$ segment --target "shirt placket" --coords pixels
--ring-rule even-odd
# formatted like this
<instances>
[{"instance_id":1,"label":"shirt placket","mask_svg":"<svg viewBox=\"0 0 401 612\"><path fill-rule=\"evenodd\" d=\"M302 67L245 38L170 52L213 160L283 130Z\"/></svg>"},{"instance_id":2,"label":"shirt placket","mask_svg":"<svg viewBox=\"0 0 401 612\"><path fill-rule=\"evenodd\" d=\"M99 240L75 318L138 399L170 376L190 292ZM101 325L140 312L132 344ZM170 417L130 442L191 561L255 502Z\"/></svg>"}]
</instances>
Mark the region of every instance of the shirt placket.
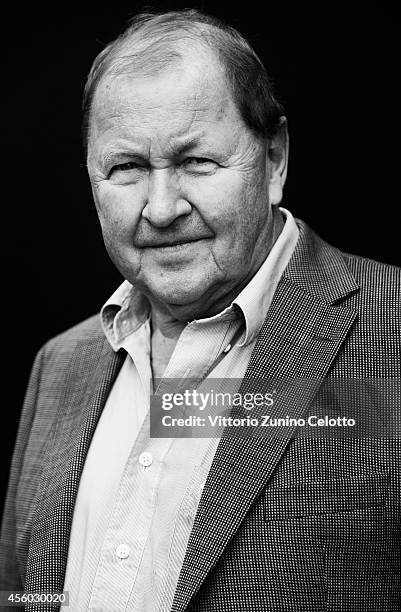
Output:
<instances>
[{"instance_id":1,"label":"shirt placket","mask_svg":"<svg viewBox=\"0 0 401 612\"><path fill-rule=\"evenodd\" d=\"M92 612L121 611L126 609L131 592L136 581L143 553L150 530L157 494L158 485L162 472L163 460L171 443L170 439L150 440L148 435L149 427L146 419L130 454L123 473L113 511L104 541L89 607Z\"/></svg>"},{"instance_id":2,"label":"shirt placket","mask_svg":"<svg viewBox=\"0 0 401 612\"><path fill-rule=\"evenodd\" d=\"M143 423L137 438L132 447L121 478L116 499L104 540L101 554L93 586L89 607L90 612L109 612L126 610L136 588L143 581L141 562L148 539L162 537L152 524L156 504L158 500L159 483L165 469L164 460L176 441L175 438L149 438L149 414ZM183 330L160 385L168 379L185 380L188 376L200 379L205 376L219 357L241 323L227 318L206 327L196 321ZM181 470L188 471L189 467L185 466ZM147 383L141 375L142 384ZM152 572L152 568L148 568L147 572ZM135 355L130 352L135 362Z\"/></svg>"}]
</instances>

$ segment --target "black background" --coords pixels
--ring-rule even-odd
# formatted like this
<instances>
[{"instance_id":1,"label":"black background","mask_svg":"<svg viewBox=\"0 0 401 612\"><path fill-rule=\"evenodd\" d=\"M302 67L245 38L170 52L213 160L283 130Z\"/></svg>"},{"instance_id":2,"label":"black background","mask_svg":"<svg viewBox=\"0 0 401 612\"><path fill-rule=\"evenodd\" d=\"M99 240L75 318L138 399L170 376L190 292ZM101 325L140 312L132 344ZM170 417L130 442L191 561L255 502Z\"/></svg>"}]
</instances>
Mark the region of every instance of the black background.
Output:
<instances>
[{"instance_id":1,"label":"black background","mask_svg":"<svg viewBox=\"0 0 401 612\"><path fill-rule=\"evenodd\" d=\"M44 6L3 11L2 46L1 179L3 258L3 335L2 350L6 365L2 412L2 492L8 477L9 459L14 442L20 408L33 357L44 341L97 311L122 280L105 253L90 190L81 144L80 111L82 88L91 64L98 52L125 27L128 17L144 6L143 2L117 3L84 3L79 7L66 4L45 10ZM246 2L238 6L220 2L161 2L148 4L161 9L199 7L226 20L250 39L274 80L289 121L290 137L290 163L284 205L311 225L327 241L344 250L400 266L397 182L400 174L397 158L398 148L393 117L398 112L394 99L398 81L394 55L396 19L382 3L358 5L350 3L262 3Z\"/></svg>"}]
</instances>

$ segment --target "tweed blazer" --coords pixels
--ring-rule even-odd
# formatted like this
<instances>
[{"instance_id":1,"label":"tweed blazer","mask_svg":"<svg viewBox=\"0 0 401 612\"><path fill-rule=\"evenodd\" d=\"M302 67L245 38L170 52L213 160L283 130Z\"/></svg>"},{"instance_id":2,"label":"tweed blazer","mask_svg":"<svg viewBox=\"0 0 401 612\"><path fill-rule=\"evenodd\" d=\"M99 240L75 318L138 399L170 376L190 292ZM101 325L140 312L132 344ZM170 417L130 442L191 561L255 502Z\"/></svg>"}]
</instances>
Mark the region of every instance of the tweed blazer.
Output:
<instances>
[{"instance_id":1,"label":"tweed blazer","mask_svg":"<svg viewBox=\"0 0 401 612\"><path fill-rule=\"evenodd\" d=\"M201 498L172 605L172 612L361 611L396 611L400 602L400 565L399 440L394 437L312 438L294 437L291 429L281 435L233 435L228 431L223 432ZM57 591L63 588L73 510L80 478L93 433L125 356L124 352L113 353L101 329L98 315L47 342L36 357L25 399L13 458L1 536L1 589ZM313 381L287 393L270 411L271 416L287 414L300 417L319 397L322 382L348 380L400 380L400 323L401 271L397 268L343 253L325 243L299 219L300 239L281 279L253 351L241 389L247 391L255 379L305 380ZM366 415L386 419L386 404L373 391L365 402ZM26 606L29 611L40 609L34 605ZM59 609L48 605L45 610Z\"/></svg>"}]
</instances>

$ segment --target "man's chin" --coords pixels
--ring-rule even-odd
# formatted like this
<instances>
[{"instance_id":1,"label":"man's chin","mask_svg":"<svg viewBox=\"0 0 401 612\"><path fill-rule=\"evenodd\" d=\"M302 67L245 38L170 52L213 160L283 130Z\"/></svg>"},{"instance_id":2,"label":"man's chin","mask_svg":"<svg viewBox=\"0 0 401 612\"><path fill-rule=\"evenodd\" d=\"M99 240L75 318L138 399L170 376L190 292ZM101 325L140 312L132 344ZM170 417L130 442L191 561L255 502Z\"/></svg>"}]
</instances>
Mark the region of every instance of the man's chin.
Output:
<instances>
[{"instance_id":1,"label":"man's chin","mask_svg":"<svg viewBox=\"0 0 401 612\"><path fill-rule=\"evenodd\" d=\"M205 292L200 290L199 286L193 287L185 286L187 287L179 287L175 288L167 287L165 289L159 288L155 291L152 292L152 294L158 302L173 306L189 306L197 302L203 298Z\"/></svg>"},{"instance_id":2,"label":"man's chin","mask_svg":"<svg viewBox=\"0 0 401 612\"><path fill-rule=\"evenodd\" d=\"M144 290L150 300L157 302L160 306L165 306L168 310L176 312L178 316L180 312L184 318L194 313L190 318L194 318L197 314L201 313L203 309L207 308L208 301L207 296L210 291L210 287L200 282L195 284L193 279L180 283L174 283L166 281L157 284L153 283Z\"/></svg>"}]
</instances>

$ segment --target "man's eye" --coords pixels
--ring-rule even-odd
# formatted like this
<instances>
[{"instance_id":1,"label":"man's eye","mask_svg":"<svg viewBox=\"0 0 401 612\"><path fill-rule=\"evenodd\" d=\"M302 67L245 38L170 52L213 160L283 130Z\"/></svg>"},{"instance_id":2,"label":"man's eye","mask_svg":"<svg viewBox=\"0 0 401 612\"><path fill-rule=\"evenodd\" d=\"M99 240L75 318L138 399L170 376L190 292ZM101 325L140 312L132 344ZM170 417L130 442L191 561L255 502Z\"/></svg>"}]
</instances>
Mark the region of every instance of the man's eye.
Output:
<instances>
[{"instance_id":1,"label":"man's eye","mask_svg":"<svg viewBox=\"0 0 401 612\"><path fill-rule=\"evenodd\" d=\"M186 163L190 165L192 164L194 165L198 165L210 163L214 163L212 161L206 158L198 157L190 157L185 160L185 164Z\"/></svg>"},{"instance_id":2,"label":"man's eye","mask_svg":"<svg viewBox=\"0 0 401 612\"><path fill-rule=\"evenodd\" d=\"M110 170L108 174L108 179L117 184L126 184L136 182L142 178L147 166L137 161L129 161L118 164L115 164Z\"/></svg>"},{"instance_id":3,"label":"man's eye","mask_svg":"<svg viewBox=\"0 0 401 612\"><path fill-rule=\"evenodd\" d=\"M120 171L127 171L132 170L139 167L138 166L135 162L126 162L124 163L115 165L111 170L111 172Z\"/></svg>"},{"instance_id":4,"label":"man's eye","mask_svg":"<svg viewBox=\"0 0 401 612\"><path fill-rule=\"evenodd\" d=\"M196 157L189 157L184 160L184 165L193 171L198 172L210 172L216 168L216 163L208 158Z\"/></svg>"}]
</instances>

